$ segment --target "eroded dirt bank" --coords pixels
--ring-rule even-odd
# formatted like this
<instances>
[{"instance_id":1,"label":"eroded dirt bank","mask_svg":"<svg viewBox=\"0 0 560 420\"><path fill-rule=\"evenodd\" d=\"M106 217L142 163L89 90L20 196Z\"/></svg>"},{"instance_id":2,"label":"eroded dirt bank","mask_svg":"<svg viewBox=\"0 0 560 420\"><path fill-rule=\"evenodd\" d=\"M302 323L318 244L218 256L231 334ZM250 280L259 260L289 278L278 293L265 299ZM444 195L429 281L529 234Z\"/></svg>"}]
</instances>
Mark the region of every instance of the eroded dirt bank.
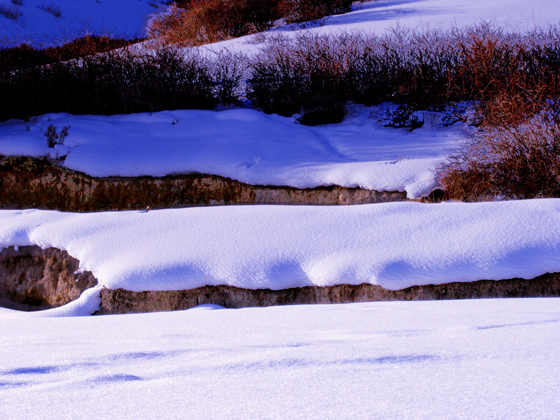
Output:
<instances>
[{"instance_id":1,"label":"eroded dirt bank","mask_svg":"<svg viewBox=\"0 0 560 420\"><path fill-rule=\"evenodd\" d=\"M560 274L546 274L532 280L517 279L497 281L486 280L468 283L452 283L441 285L418 286L396 291L387 290L378 286L366 284L356 285L342 285L327 287L309 287L286 289L277 291L266 289L254 290L225 286L208 286L191 290L156 292L132 292L120 289L116 290L103 289L101 293L102 302L97 314L115 314L181 310L204 304L215 304L230 308L274 306L273 305L342 303L378 301L459 299L476 298L517 297L545 297L560 296Z\"/></svg>"},{"instance_id":2,"label":"eroded dirt bank","mask_svg":"<svg viewBox=\"0 0 560 420\"><path fill-rule=\"evenodd\" d=\"M0 253L0 306L23 310L38 310L61 306L78 298L83 291L96 285L97 281L90 272L77 273L79 261L72 257L66 252L55 248L41 249L36 246L22 246L18 248L11 247L3 249Z\"/></svg>"},{"instance_id":3,"label":"eroded dirt bank","mask_svg":"<svg viewBox=\"0 0 560 420\"><path fill-rule=\"evenodd\" d=\"M168 208L195 206L244 204L283 204L330 205L363 204L406 200L406 192L381 192L357 188L345 188L337 186L321 187L310 189L298 189L290 187L276 187L248 185L234 180L218 176L198 174L189 174L161 177L119 177L97 178L56 165L52 160L45 158L17 157L0 157L0 209L21 209L30 208L85 212L113 210L128 210Z\"/></svg>"},{"instance_id":4,"label":"eroded dirt bank","mask_svg":"<svg viewBox=\"0 0 560 420\"><path fill-rule=\"evenodd\" d=\"M441 285L418 286L396 291L391 291L370 284L352 285L340 285L328 287L307 287L278 290L260 289L256 290L244 289L228 286L208 286L191 290L152 292L133 292L120 289L114 290L104 288L101 292L101 306L96 314L115 314L181 310L204 304L216 304L231 308L273 306L273 305L342 303L399 300L428 300L507 297L543 297L560 296L560 274L546 274L532 280L517 279L497 281L481 281L469 283L452 283ZM77 273L79 261L59 249L51 248L43 250L36 246L23 246L18 248L10 247L0 251L0 306L23 310L37 310L61 306L78 298L83 291L96 285L97 281L91 272Z\"/></svg>"}]
</instances>

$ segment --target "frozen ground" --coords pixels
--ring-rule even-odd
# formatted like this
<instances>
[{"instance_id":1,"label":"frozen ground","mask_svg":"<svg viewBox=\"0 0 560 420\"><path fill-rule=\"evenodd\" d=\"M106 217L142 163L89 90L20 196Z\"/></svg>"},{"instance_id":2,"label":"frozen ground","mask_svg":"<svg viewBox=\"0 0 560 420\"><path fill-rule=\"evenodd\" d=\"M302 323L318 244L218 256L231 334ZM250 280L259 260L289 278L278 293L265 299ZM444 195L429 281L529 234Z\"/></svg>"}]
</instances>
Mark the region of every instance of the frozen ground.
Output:
<instances>
[{"instance_id":1,"label":"frozen ground","mask_svg":"<svg viewBox=\"0 0 560 420\"><path fill-rule=\"evenodd\" d=\"M212 310L201 307L181 312L72 318L40 318L0 319L0 418L8 420L49 419L269 419L464 419L551 420L560 418L560 354L557 347L560 334L560 299L503 299L487 300L419 302L395 302Z\"/></svg>"}]
</instances>

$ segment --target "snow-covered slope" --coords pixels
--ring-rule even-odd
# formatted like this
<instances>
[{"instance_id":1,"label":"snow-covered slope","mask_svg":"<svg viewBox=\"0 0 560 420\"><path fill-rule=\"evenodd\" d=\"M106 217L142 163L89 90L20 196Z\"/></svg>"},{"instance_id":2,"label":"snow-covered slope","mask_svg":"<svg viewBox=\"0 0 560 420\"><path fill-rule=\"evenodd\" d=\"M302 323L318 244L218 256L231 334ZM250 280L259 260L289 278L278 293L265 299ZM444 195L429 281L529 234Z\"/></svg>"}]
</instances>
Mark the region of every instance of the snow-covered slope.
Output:
<instances>
[{"instance_id":1,"label":"snow-covered slope","mask_svg":"<svg viewBox=\"0 0 560 420\"><path fill-rule=\"evenodd\" d=\"M434 205L415 203L396 203L331 207L289 206L236 206L145 211L78 214L31 210L0 212L0 247L12 245L37 245L42 248L55 247L66 251L80 261L80 268L91 271L103 286L114 289L121 288L134 291L191 289L207 285L228 285L253 289L263 288L280 289L313 285L353 284L370 283L389 289L403 289L411 286L486 279L533 278L548 272L560 272L560 199L544 199L493 203L446 203Z\"/></svg>"},{"instance_id":2,"label":"snow-covered slope","mask_svg":"<svg viewBox=\"0 0 560 420\"><path fill-rule=\"evenodd\" d=\"M382 34L397 29L408 29L424 31L435 29L461 28L486 22L507 30L524 31L538 26L543 27L560 24L560 9L556 1L544 0L536 0L529 2L524 0L374 0L356 3L353 11L344 15L331 16L314 25L288 25L271 29L270 33L292 37L300 31L322 34L330 34L348 31ZM211 51L227 48L248 53L255 52L261 45L261 35L251 35L226 41L208 46Z\"/></svg>"},{"instance_id":3,"label":"snow-covered slope","mask_svg":"<svg viewBox=\"0 0 560 420\"><path fill-rule=\"evenodd\" d=\"M498 25L518 29L559 23L559 9L555 1L543 0L534 0L530 2L523 0L473 0L466 2L462 0L374 0L356 4L353 12L343 15L329 17L323 22L321 27L310 29L322 33L345 30L373 31L381 32L398 26L423 29L445 26L462 26L485 21L491 21ZM0 13L0 40L6 44L29 41L42 45L64 41L87 33L108 34L115 36L132 37L143 36L151 14L161 12L162 0L55 0L51 1L35 0L23 0L22 5L14 5L11 0L0 0L0 6L22 15L13 20ZM244 43L253 41L254 37L245 37L240 40L227 41L224 45L236 45L236 48L252 48ZM289 25L273 29L289 35L295 27ZM60 16L56 17L53 12L45 11L49 7L55 11L60 10Z\"/></svg>"},{"instance_id":4,"label":"snow-covered slope","mask_svg":"<svg viewBox=\"0 0 560 420\"><path fill-rule=\"evenodd\" d=\"M381 420L398 419L421 420L475 419L516 420L560 418L560 353L557 346L560 333L560 299L506 299L424 302L385 302L343 305L324 305L212 310L200 308L177 312L78 318L22 319L0 319L1 340L0 351L0 418L8 420L169 419L238 419Z\"/></svg>"},{"instance_id":5,"label":"snow-covered slope","mask_svg":"<svg viewBox=\"0 0 560 420\"><path fill-rule=\"evenodd\" d=\"M47 46L53 44L58 44L86 34L107 35L115 37L133 38L144 37L146 33L145 29L151 14L160 13L164 10L161 5L167 1L161 0L54 0L50 1L38 0L22 0L21 5L15 4L10 0L0 0L0 10L12 11L12 17L17 15L17 19L9 18L5 14L0 14L0 45L11 45L18 44L24 41L40 46Z\"/></svg>"}]
</instances>

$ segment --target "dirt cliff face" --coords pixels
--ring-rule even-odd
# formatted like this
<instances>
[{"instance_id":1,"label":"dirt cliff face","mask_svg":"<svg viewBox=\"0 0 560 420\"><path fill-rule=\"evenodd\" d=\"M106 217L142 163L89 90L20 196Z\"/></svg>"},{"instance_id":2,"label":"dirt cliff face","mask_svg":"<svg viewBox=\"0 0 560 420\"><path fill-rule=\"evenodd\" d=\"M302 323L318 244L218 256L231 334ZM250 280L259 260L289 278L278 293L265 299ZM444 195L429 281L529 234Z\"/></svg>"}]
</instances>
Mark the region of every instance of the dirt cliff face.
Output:
<instances>
[{"instance_id":1,"label":"dirt cliff face","mask_svg":"<svg viewBox=\"0 0 560 420\"><path fill-rule=\"evenodd\" d=\"M102 302L97 314L114 314L180 310L186 309L203 304L215 304L230 308L274 306L273 305L344 303L361 302L408 300L429 300L506 297L543 297L560 296L560 274L547 274L532 280L517 279L497 281L486 280L467 283L453 283L438 285L417 286L402 290L392 291L371 284L351 285L341 285L326 287L307 287L278 290L260 289L256 290L244 289L228 286L206 286L201 288L190 290L155 292L133 292L120 289L116 290L103 289L101 293Z\"/></svg>"},{"instance_id":2,"label":"dirt cliff face","mask_svg":"<svg viewBox=\"0 0 560 420\"><path fill-rule=\"evenodd\" d=\"M57 165L47 158L16 157L0 157L0 209L17 209L32 208L82 212L116 210L129 210L169 208L196 206L247 204L272 204L341 205L374 203L406 200L406 192L381 192L357 188L345 188L337 186L321 187L310 189L298 189L290 187L274 187L249 185L219 176L196 174L189 174L161 177L119 177L97 178Z\"/></svg>"},{"instance_id":3,"label":"dirt cliff face","mask_svg":"<svg viewBox=\"0 0 560 420\"><path fill-rule=\"evenodd\" d=\"M77 273L79 261L69 256L67 252L52 248L43 250L36 246L24 246L17 248L11 247L3 249L0 253L0 306L8 307L13 309L30 310L46 309L63 305L77 299L83 291L97 284L97 281L90 272Z\"/></svg>"}]
</instances>

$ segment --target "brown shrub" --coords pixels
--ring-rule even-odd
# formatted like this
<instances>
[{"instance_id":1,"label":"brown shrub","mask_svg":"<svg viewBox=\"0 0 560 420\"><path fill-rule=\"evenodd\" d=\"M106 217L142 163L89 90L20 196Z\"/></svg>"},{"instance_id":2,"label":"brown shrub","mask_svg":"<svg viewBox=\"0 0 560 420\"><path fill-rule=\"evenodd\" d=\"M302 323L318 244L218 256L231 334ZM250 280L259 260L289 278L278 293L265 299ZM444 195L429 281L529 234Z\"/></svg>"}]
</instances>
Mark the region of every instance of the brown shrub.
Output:
<instances>
[{"instance_id":1,"label":"brown shrub","mask_svg":"<svg viewBox=\"0 0 560 420\"><path fill-rule=\"evenodd\" d=\"M506 198L520 199L544 197L560 197L560 120L556 109L549 108L525 123L514 126L486 127L466 141L461 149L451 155L448 161L438 168L438 176L448 198L472 201Z\"/></svg>"},{"instance_id":2,"label":"brown shrub","mask_svg":"<svg viewBox=\"0 0 560 420\"><path fill-rule=\"evenodd\" d=\"M343 13L350 11L352 6L352 0L185 0L174 3L167 12L153 19L149 28L150 37L163 39L166 43L181 43L187 45L198 45L215 42L265 30L270 28L276 20L284 18L286 22L291 23L316 20L332 14Z\"/></svg>"},{"instance_id":3,"label":"brown shrub","mask_svg":"<svg viewBox=\"0 0 560 420\"><path fill-rule=\"evenodd\" d=\"M151 22L149 29L150 36L154 38L160 38L169 43L180 43L188 45L196 45L211 43L268 29L278 17L278 0L192 0L188 2L183 2L181 7L175 4L171 6L168 12L158 16Z\"/></svg>"}]
</instances>

